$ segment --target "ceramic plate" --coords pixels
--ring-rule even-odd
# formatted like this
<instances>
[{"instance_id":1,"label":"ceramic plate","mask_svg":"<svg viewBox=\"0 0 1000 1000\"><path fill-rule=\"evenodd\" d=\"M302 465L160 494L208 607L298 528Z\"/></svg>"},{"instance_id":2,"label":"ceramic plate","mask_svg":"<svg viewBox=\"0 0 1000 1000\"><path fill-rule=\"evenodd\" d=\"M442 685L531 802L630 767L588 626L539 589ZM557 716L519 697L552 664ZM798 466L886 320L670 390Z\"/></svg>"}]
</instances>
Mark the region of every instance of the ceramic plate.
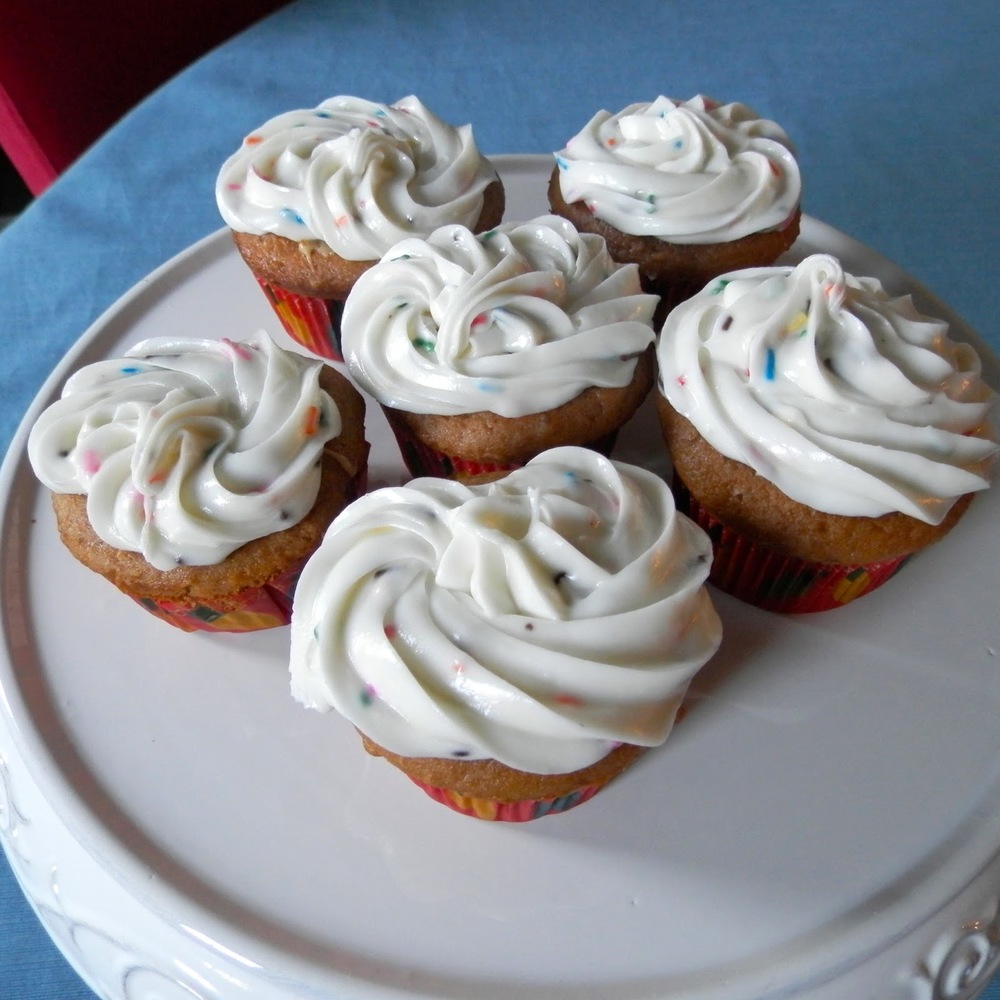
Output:
<instances>
[{"instance_id":1,"label":"ceramic plate","mask_svg":"<svg viewBox=\"0 0 1000 1000\"><path fill-rule=\"evenodd\" d=\"M15 872L58 945L99 995L130 998L335 997L339 1000L433 997L489 1000L802 997L953 998L971 996L997 966L1000 818L1000 617L997 613L998 490L980 497L955 532L880 590L841 610L794 618L759 612L716 594L726 634L720 653L696 679L691 710L668 741L590 803L529 824L490 824L458 815L432 802L393 768L366 755L346 721L301 709L288 695L287 629L249 635L182 634L154 619L71 559L57 539L48 497L34 479L23 451L27 428L72 370L155 335L244 337L261 326L280 336L277 322L224 232L217 232L163 266L107 312L75 346L36 399L2 469L0 552L4 644L0 664L0 837ZM999 384L997 361L960 320L879 255L808 217L791 258L817 250L838 254L852 273L878 275L892 292L915 291L920 307L950 320L954 336L977 343L991 383ZM547 157L499 157L512 219L543 212ZM667 463L649 407L624 432L616 455L666 471ZM399 481L404 473L381 413L371 406L372 485Z\"/></svg>"}]
</instances>

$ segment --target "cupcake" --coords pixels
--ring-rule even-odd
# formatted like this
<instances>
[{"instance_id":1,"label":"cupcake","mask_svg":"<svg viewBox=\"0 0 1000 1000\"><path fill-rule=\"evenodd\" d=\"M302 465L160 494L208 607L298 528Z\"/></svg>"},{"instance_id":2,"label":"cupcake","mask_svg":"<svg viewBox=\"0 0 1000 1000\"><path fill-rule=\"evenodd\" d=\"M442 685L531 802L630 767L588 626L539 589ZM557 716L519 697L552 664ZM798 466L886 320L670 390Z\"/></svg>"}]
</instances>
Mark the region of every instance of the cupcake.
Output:
<instances>
[{"instance_id":1,"label":"cupcake","mask_svg":"<svg viewBox=\"0 0 1000 1000\"><path fill-rule=\"evenodd\" d=\"M479 236L462 226L443 227L424 239L402 240L357 281L343 313L344 354L353 379L382 405L412 474L467 478L511 470L551 447L574 444L609 452L619 428L629 419L652 388L654 377L652 316L657 299L641 292L636 266L615 264L599 236L578 233L568 221L553 216L506 224Z\"/></svg>"},{"instance_id":2,"label":"cupcake","mask_svg":"<svg viewBox=\"0 0 1000 1000\"><path fill-rule=\"evenodd\" d=\"M783 129L740 102L721 105L701 95L682 103L661 96L651 103L632 104L616 114L601 111L558 153L548 188L551 210L571 220L580 230L603 235L615 260L638 264L645 289L661 296L663 304L657 325L669 307L701 289L712 278L731 270L771 264L797 239L800 219L801 176L791 144Z\"/></svg>"},{"instance_id":3,"label":"cupcake","mask_svg":"<svg viewBox=\"0 0 1000 1000\"><path fill-rule=\"evenodd\" d=\"M370 492L340 515L303 571L293 608L290 658L293 697L313 710L336 710L357 728L367 751L394 764L435 800L468 815L494 820L527 820L568 809L591 797L647 750L666 741L691 678L719 647L722 628L704 585L712 551L706 535L676 510L667 484L650 471L612 461L588 449L567 446L544 453L523 467L489 484L470 485L433 477Z\"/></svg>"},{"instance_id":4,"label":"cupcake","mask_svg":"<svg viewBox=\"0 0 1000 1000\"><path fill-rule=\"evenodd\" d=\"M505 194L497 173L476 147L470 126L451 127L436 117L413 95L390 106L343 95L324 101L316 109L291 111L271 119L245 138L241 148L226 160L216 180L216 202L240 252L290 336L311 353L339 361L339 319L344 300L356 279L396 242L408 236L425 236L442 225L454 223L485 231L502 220Z\"/></svg>"},{"instance_id":5,"label":"cupcake","mask_svg":"<svg viewBox=\"0 0 1000 1000\"><path fill-rule=\"evenodd\" d=\"M71 375L60 398L43 411L29 434L28 455L36 475L51 491L60 538L76 558L160 618L184 630L247 631L287 624L299 570L336 514L364 490L367 450L363 427L365 402L344 376L325 365L277 347L263 331L246 341L157 338L141 342L122 358L91 364Z\"/></svg>"},{"instance_id":6,"label":"cupcake","mask_svg":"<svg viewBox=\"0 0 1000 1000\"><path fill-rule=\"evenodd\" d=\"M888 580L909 557L942 538L960 518L976 492L986 488L998 446L988 418L996 397L980 378L980 361L970 346L950 340L946 323L919 314L909 296L892 298L876 279L847 275L835 257L813 254L796 266L749 269L724 275L670 312L658 345L660 380L657 404L673 465L678 504L712 535L715 553L711 580L722 589L756 606L786 612L826 610L866 594Z\"/></svg>"}]
</instances>

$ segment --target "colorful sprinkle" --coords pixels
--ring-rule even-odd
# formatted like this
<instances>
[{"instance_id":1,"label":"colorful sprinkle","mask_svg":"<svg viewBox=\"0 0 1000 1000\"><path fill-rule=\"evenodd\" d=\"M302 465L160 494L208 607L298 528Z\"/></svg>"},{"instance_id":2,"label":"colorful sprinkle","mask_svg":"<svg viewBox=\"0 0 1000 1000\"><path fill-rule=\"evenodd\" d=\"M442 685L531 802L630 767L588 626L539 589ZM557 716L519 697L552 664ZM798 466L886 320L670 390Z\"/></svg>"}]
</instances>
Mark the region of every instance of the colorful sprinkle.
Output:
<instances>
[{"instance_id":1,"label":"colorful sprinkle","mask_svg":"<svg viewBox=\"0 0 1000 1000\"><path fill-rule=\"evenodd\" d=\"M226 184L227 190L236 191L242 189L243 185L239 182L230 182Z\"/></svg>"},{"instance_id":2,"label":"colorful sprinkle","mask_svg":"<svg viewBox=\"0 0 1000 1000\"><path fill-rule=\"evenodd\" d=\"M687 382L686 376L682 374L676 378L676 384L682 388L686 386Z\"/></svg>"},{"instance_id":3,"label":"colorful sprinkle","mask_svg":"<svg viewBox=\"0 0 1000 1000\"><path fill-rule=\"evenodd\" d=\"M473 327L481 326L489 322L489 318L486 312L482 312L474 317L471 323Z\"/></svg>"},{"instance_id":4,"label":"colorful sprinkle","mask_svg":"<svg viewBox=\"0 0 1000 1000\"><path fill-rule=\"evenodd\" d=\"M252 360L252 354L245 345L235 342L228 338L221 338L221 344L226 350L236 357L242 360Z\"/></svg>"},{"instance_id":5,"label":"colorful sprinkle","mask_svg":"<svg viewBox=\"0 0 1000 1000\"><path fill-rule=\"evenodd\" d=\"M770 381L775 380L776 368L776 358L774 350L769 347L766 354L765 373L765 378Z\"/></svg>"},{"instance_id":6,"label":"colorful sprinkle","mask_svg":"<svg viewBox=\"0 0 1000 1000\"><path fill-rule=\"evenodd\" d=\"M347 225L350 221L350 217L346 214L342 214L335 219L335 224L340 227Z\"/></svg>"},{"instance_id":7,"label":"colorful sprinkle","mask_svg":"<svg viewBox=\"0 0 1000 1000\"><path fill-rule=\"evenodd\" d=\"M433 352L436 346L434 342L424 338L418 337L412 340L412 345L418 350L427 353Z\"/></svg>"},{"instance_id":8,"label":"colorful sprinkle","mask_svg":"<svg viewBox=\"0 0 1000 1000\"><path fill-rule=\"evenodd\" d=\"M282 218L300 225L304 225L304 221L300 214L291 208L285 207L280 210L278 214Z\"/></svg>"},{"instance_id":9,"label":"colorful sprinkle","mask_svg":"<svg viewBox=\"0 0 1000 1000\"><path fill-rule=\"evenodd\" d=\"M555 161L557 165L560 170L568 170L568 164L566 160L562 157L556 156Z\"/></svg>"},{"instance_id":10,"label":"colorful sprinkle","mask_svg":"<svg viewBox=\"0 0 1000 1000\"><path fill-rule=\"evenodd\" d=\"M320 424L320 411L318 406L312 405L306 410L303 432L305 436L309 437L315 434Z\"/></svg>"},{"instance_id":11,"label":"colorful sprinkle","mask_svg":"<svg viewBox=\"0 0 1000 1000\"><path fill-rule=\"evenodd\" d=\"M390 623L385 625L383 630L385 637L391 641L397 637L398 631L395 625Z\"/></svg>"},{"instance_id":12,"label":"colorful sprinkle","mask_svg":"<svg viewBox=\"0 0 1000 1000\"><path fill-rule=\"evenodd\" d=\"M99 455L91 449L87 449L81 453L81 466L84 473L88 475L92 475L97 473L101 466L101 461Z\"/></svg>"},{"instance_id":13,"label":"colorful sprinkle","mask_svg":"<svg viewBox=\"0 0 1000 1000\"><path fill-rule=\"evenodd\" d=\"M496 382L484 379L477 382L477 387L481 392L493 394L499 393L503 391L503 387Z\"/></svg>"},{"instance_id":14,"label":"colorful sprinkle","mask_svg":"<svg viewBox=\"0 0 1000 1000\"><path fill-rule=\"evenodd\" d=\"M720 325L722 330L725 331L729 329L732 325L733 321L733 317L731 314L727 314Z\"/></svg>"},{"instance_id":15,"label":"colorful sprinkle","mask_svg":"<svg viewBox=\"0 0 1000 1000\"><path fill-rule=\"evenodd\" d=\"M556 695L553 700L558 704L567 706L580 707L585 703L578 697L569 693L561 693Z\"/></svg>"},{"instance_id":16,"label":"colorful sprinkle","mask_svg":"<svg viewBox=\"0 0 1000 1000\"><path fill-rule=\"evenodd\" d=\"M131 375L139 373L142 369L136 366L123 366L120 370L121 374L127 375Z\"/></svg>"},{"instance_id":17,"label":"colorful sprinkle","mask_svg":"<svg viewBox=\"0 0 1000 1000\"><path fill-rule=\"evenodd\" d=\"M245 138L244 143L246 145L254 145L259 144L263 141L263 137L259 135L255 134L251 134Z\"/></svg>"},{"instance_id":18,"label":"colorful sprinkle","mask_svg":"<svg viewBox=\"0 0 1000 1000\"><path fill-rule=\"evenodd\" d=\"M805 334L808 322L808 315L804 312L799 312L790 320L785 329L786 334L798 333L800 335Z\"/></svg>"},{"instance_id":19,"label":"colorful sprinkle","mask_svg":"<svg viewBox=\"0 0 1000 1000\"><path fill-rule=\"evenodd\" d=\"M719 294L724 291L724 290L730 282L730 279L719 279L716 285L711 290L710 294L715 295Z\"/></svg>"},{"instance_id":20,"label":"colorful sprinkle","mask_svg":"<svg viewBox=\"0 0 1000 1000\"><path fill-rule=\"evenodd\" d=\"M373 685L367 683L360 692L359 699L363 706L367 707L373 704L377 697L377 692Z\"/></svg>"}]
</instances>

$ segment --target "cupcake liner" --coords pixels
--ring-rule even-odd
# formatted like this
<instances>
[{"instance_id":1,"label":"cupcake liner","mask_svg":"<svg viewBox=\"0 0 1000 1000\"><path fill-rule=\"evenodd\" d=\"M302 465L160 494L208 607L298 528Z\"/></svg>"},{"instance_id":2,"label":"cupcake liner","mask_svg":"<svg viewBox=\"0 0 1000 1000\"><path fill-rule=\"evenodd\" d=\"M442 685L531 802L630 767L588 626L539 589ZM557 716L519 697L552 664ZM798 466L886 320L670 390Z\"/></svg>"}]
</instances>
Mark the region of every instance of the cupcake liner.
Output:
<instances>
[{"instance_id":1,"label":"cupcake liner","mask_svg":"<svg viewBox=\"0 0 1000 1000\"><path fill-rule=\"evenodd\" d=\"M786 555L765 544L751 540L728 527L701 506L675 474L674 487L678 509L686 514L708 533L712 541L714 554L709 581L721 590L749 604L767 610L784 613L808 613L834 609L873 591L897 573L908 559L908 555L874 563L847 565L817 562Z\"/></svg>"},{"instance_id":2,"label":"cupcake liner","mask_svg":"<svg viewBox=\"0 0 1000 1000\"><path fill-rule=\"evenodd\" d=\"M316 356L333 361L343 361L340 333L340 321L344 304L343 300L312 297L290 292L259 277L255 276L287 334L298 344Z\"/></svg>"},{"instance_id":3,"label":"cupcake liner","mask_svg":"<svg viewBox=\"0 0 1000 1000\"><path fill-rule=\"evenodd\" d=\"M412 781L434 800L464 815L488 821L515 822L525 822L566 811L590 799L602 788L604 784L590 785L557 797L539 800L530 799L511 802L503 802L463 795L449 789L432 786L408 775Z\"/></svg>"},{"instance_id":4,"label":"cupcake liner","mask_svg":"<svg viewBox=\"0 0 1000 1000\"><path fill-rule=\"evenodd\" d=\"M430 476L464 481L507 473L523 466L525 460L505 463L470 459L444 453L427 445L412 435L404 424L396 418L394 411L387 407L382 407L396 440L403 461L412 476L417 477ZM616 441L617 431L597 440L580 444L606 455L610 454Z\"/></svg>"},{"instance_id":5,"label":"cupcake liner","mask_svg":"<svg viewBox=\"0 0 1000 1000\"><path fill-rule=\"evenodd\" d=\"M181 602L161 600L130 594L131 598L156 617L185 632L203 631L212 632L248 632L287 625L290 621L294 589L306 559L304 558L263 585L247 588L235 594L220 595L219 603L225 608L213 607L211 602Z\"/></svg>"}]
</instances>

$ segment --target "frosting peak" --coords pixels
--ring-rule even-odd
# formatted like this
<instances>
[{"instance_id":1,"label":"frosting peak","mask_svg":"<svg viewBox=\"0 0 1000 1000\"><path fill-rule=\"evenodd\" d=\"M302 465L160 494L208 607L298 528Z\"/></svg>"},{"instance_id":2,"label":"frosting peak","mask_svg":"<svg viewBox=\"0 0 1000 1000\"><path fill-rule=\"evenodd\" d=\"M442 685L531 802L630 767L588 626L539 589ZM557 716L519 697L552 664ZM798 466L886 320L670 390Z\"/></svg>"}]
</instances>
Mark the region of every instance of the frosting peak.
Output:
<instances>
[{"instance_id":1,"label":"frosting peak","mask_svg":"<svg viewBox=\"0 0 1000 1000\"><path fill-rule=\"evenodd\" d=\"M649 747L665 741L689 681L720 645L721 627L704 585L711 559L711 544L703 531L675 510L667 484L651 472L611 461L585 448L551 449L500 481L475 487L429 477L367 494L340 515L303 571L297 587L292 619L291 680L294 697L311 708L338 710L379 745L406 756L490 758L533 773L564 773L595 763L620 741Z\"/></svg>"},{"instance_id":2,"label":"frosting peak","mask_svg":"<svg viewBox=\"0 0 1000 1000\"><path fill-rule=\"evenodd\" d=\"M760 118L751 108L739 103L720 105L700 95L683 103L660 96L654 102L632 104L617 114L601 111L556 155L561 193L567 203L583 201L598 218L626 234L655 237L672 243L699 244L725 242L783 226L799 206L802 180L789 138L775 122Z\"/></svg>"},{"instance_id":3,"label":"frosting peak","mask_svg":"<svg viewBox=\"0 0 1000 1000\"><path fill-rule=\"evenodd\" d=\"M203 565L218 563L246 542L295 525L310 511L318 494L323 446L342 431L340 414L332 398L318 386L321 364L280 348L262 331L246 341L157 338L139 343L121 359L97 362L77 371L67 381L61 397L43 412L29 434L28 455L37 477L54 492L87 494L87 514L97 535L113 547L141 553L152 566L166 571L180 564Z\"/></svg>"},{"instance_id":4,"label":"frosting peak","mask_svg":"<svg viewBox=\"0 0 1000 1000\"><path fill-rule=\"evenodd\" d=\"M847 275L836 257L816 254L793 266L748 269L724 275L669 313L657 346L662 393L716 450L753 468L794 500L833 514L872 516L898 511L937 525L960 495L986 488L998 445L988 421L996 396L982 380L979 358L969 345L950 340L946 323L920 314L909 296L891 297L876 279Z\"/></svg>"},{"instance_id":5,"label":"frosting peak","mask_svg":"<svg viewBox=\"0 0 1000 1000\"><path fill-rule=\"evenodd\" d=\"M391 106L342 95L323 102L316 109L292 111L276 116L251 133L222 166L216 182L216 200L223 219L232 230L255 234L272 233L297 241L321 241L346 260L375 260L396 241L411 235L423 235L449 222L474 226L482 211L484 189L498 178L495 170L477 149L469 126L453 127L436 118L415 96L405 97Z\"/></svg>"},{"instance_id":6,"label":"frosting peak","mask_svg":"<svg viewBox=\"0 0 1000 1000\"><path fill-rule=\"evenodd\" d=\"M489 411L511 418L552 409L567 402L591 385L622 387L632 380L637 357L653 343L652 316L657 297L641 293L636 265L619 265L612 260L601 236L580 233L566 220L548 215L528 222L506 224L478 236L462 226L445 226L424 239L403 240L358 279L347 300L342 319L343 350L353 376L379 403L419 413L453 414Z\"/></svg>"}]
</instances>

